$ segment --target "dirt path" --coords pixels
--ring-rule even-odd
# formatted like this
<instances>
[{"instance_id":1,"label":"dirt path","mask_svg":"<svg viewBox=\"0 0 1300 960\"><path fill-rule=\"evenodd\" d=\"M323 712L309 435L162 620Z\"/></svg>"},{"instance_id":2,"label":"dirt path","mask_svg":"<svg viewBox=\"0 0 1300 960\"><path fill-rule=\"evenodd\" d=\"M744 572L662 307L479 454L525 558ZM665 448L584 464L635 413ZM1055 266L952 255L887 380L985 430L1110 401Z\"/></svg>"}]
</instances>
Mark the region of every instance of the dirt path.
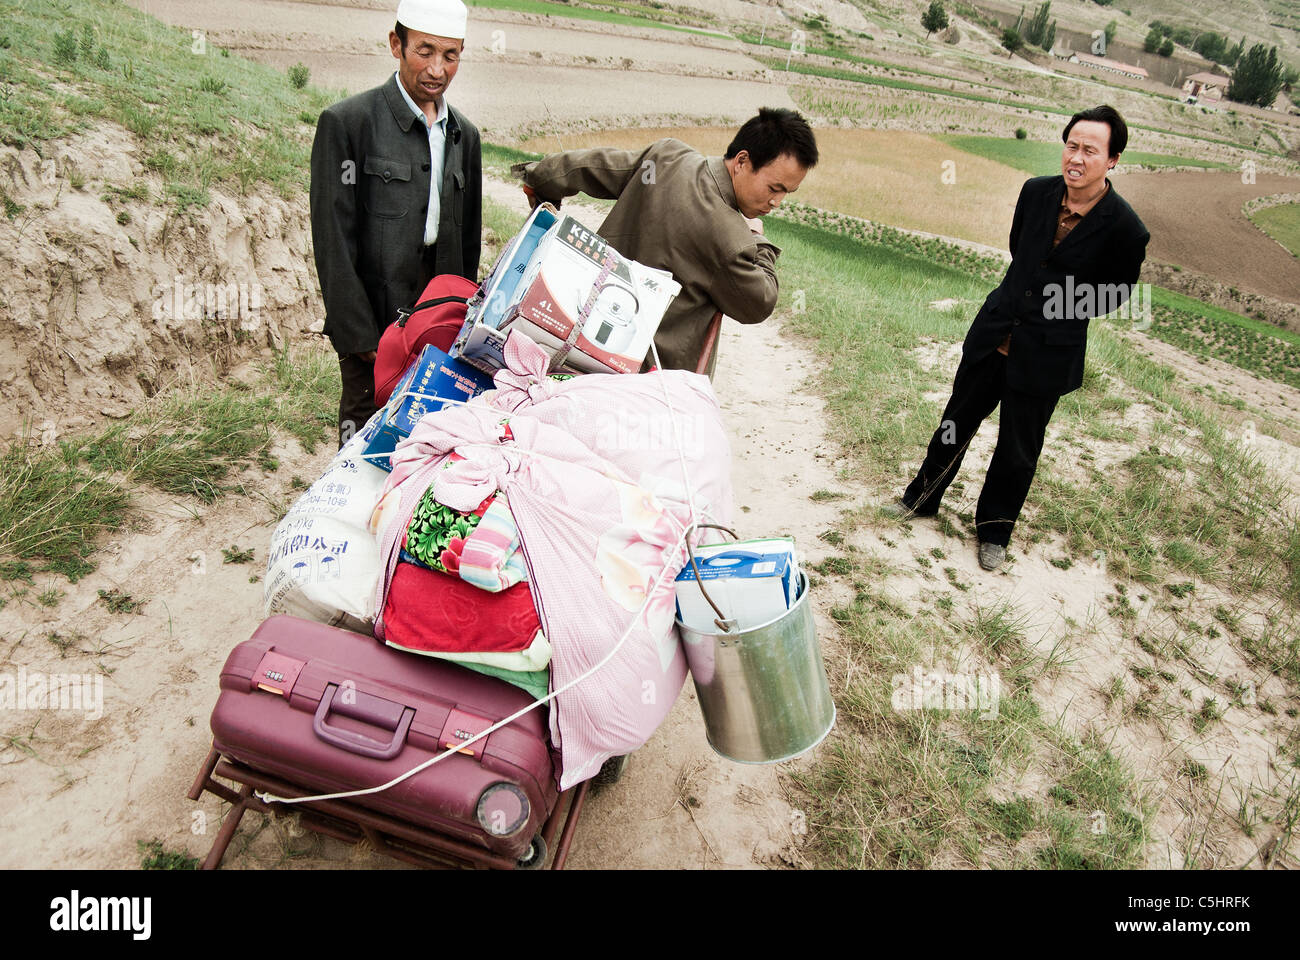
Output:
<instances>
[{"instance_id":1,"label":"dirt path","mask_svg":"<svg viewBox=\"0 0 1300 960\"><path fill-rule=\"evenodd\" d=\"M470 16L464 61L447 96L488 138L509 139L532 127L621 126L654 118L664 122L731 122L749 117L761 105L793 107L783 85L757 81L762 66L738 51L738 42L653 28L615 28L599 22L541 17L475 8ZM204 32L205 41L282 70L299 61L309 65L314 85L356 93L379 84L396 69L386 39L393 22L392 12L345 4L323 4L273 0L228 0L199 6L186 0L130 0L131 4L173 25Z\"/></svg>"}]
</instances>

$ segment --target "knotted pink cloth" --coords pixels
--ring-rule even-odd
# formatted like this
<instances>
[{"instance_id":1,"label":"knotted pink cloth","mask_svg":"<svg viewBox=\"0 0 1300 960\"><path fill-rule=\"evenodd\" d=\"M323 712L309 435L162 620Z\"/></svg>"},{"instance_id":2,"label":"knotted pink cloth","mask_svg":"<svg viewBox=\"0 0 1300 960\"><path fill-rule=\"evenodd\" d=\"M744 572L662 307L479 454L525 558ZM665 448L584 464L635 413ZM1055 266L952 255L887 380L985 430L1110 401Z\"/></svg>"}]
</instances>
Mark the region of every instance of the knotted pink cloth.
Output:
<instances>
[{"instance_id":1,"label":"knotted pink cloth","mask_svg":"<svg viewBox=\"0 0 1300 960\"><path fill-rule=\"evenodd\" d=\"M731 469L729 443L715 394L707 377L677 369L636 375L589 374L555 382L545 374L549 357L543 349L522 333L511 331L503 351L507 367L495 374L495 389L482 395L482 402L509 413L525 413L569 433L593 451L620 467L629 477L664 500L688 502L682 460L689 475L696 507L711 523L732 524Z\"/></svg>"}]
</instances>

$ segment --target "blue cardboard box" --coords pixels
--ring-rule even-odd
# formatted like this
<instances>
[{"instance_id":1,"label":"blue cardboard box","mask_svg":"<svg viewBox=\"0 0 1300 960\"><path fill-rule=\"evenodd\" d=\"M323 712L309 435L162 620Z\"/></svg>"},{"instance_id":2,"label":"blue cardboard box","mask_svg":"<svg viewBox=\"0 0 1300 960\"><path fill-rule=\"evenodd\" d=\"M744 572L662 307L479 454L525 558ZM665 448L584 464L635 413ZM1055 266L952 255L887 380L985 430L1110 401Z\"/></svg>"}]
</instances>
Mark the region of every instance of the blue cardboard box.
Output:
<instances>
[{"instance_id":1,"label":"blue cardboard box","mask_svg":"<svg viewBox=\"0 0 1300 960\"><path fill-rule=\"evenodd\" d=\"M514 302L516 289L540 241L559 218L555 207L546 202L534 209L521 229L504 249L475 296L468 301L465 320L451 349L451 356L488 373L506 366L503 356L505 333L498 329L508 307Z\"/></svg>"},{"instance_id":2,"label":"blue cardboard box","mask_svg":"<svg viewBox=\"0 0 1300 960\"><path fill-rule=\"evenodd\" d=\"M396 386L365 449L366 458L386 471L391 470L389 456L400 441L408 436L420 418L426 414L440 410L450 402L464 402L494 386L493 378L453 358L431 345L427 345Z\"/></svg>"}]
</instances>

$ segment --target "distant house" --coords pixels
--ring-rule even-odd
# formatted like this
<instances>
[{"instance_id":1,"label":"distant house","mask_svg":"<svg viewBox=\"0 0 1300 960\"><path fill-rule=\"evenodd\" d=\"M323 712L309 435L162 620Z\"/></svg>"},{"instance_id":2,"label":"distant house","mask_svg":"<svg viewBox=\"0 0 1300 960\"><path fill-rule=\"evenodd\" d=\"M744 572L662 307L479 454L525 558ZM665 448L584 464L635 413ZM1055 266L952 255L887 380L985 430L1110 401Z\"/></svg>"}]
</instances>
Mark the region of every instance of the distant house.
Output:
<instances>
[{"instance_id":1,"label":"distant house","mask_svg":"<svg viewBox=\"0 0 1300 960\"><path fill-rule=\"evenodd\" d=\"M1096 70L1110 72L1136 79L1148 79L1148 72L1143 68L1107 58L1076 52L1069 56L1069 62L1082 64Z\"/></svg>"},{"instance_id":2,"label":"distant house","mask_svg":"<svg viewBox=\"0 0 1300 960\"><path fill-rule=\"evenodd\" d=\"M1183 83L1182 90L1187 97L1210 102L1218 102L1226 96L1227 89L1231 78L1222 75L1206 72L1198 72L1187 77Z\"/></svg>"}]
</instances>

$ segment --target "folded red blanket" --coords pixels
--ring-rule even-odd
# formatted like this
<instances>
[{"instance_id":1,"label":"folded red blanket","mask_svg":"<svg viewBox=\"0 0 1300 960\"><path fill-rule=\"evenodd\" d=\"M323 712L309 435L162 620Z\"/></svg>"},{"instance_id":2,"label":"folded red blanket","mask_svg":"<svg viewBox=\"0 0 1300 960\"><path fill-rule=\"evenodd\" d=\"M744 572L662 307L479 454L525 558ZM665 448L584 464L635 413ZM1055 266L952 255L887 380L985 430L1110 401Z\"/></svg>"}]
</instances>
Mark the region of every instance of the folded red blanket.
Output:
<instances>
[{"instance_id":1,"label":"folded red blanket","mask_svg":"<svg viewBox=\"0 0 1300 960\"><path fill-rule=\"evenodd\" d=\"M396 566L384 610L385 639L392 644L411 649L439 652L514 652L528 649L540 627L528 583L522 582L501 592L487 592L455 576L400 561Z\"/></svg>"}]
</instances>

